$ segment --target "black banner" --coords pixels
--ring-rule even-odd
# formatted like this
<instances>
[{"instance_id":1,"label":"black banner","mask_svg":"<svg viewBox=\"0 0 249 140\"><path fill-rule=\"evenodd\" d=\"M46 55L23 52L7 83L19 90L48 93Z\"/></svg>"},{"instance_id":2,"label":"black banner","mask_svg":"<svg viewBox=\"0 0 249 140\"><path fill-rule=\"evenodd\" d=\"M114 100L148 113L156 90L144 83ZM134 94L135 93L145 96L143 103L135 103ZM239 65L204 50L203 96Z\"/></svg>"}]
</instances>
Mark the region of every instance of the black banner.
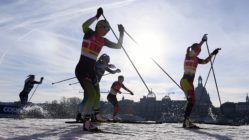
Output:
<instances>
[{"instance_id":1,"label":"black banner","mask_svg":"<svg viewBox=\"0 0 249 140\"><path fill-rule=\"evenodd\" d=\"M21 107L20 106L10 105L0 105L0 114L11 114L18 115L20 113L21 109Z\"/></svg>"}]
</instances>

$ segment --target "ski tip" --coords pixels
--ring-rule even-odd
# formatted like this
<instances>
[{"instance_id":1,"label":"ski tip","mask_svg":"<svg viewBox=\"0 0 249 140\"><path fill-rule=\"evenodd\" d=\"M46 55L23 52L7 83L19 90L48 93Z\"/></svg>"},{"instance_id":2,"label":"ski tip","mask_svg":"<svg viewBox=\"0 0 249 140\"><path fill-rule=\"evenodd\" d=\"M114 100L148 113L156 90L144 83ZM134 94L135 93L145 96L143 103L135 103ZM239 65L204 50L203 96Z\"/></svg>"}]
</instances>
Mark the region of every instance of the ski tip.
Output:
<instances>
[{"instance_id":1,"label":"ski tip","mask_svg":"<svg viewBox=\"0 0 249 140\"><path fill-rule=\"evenodd\" d=\"M176 128L180 128L192 130L190 129L206 129L208 128L203 128L198 126L190 127L184 127L180 126L182 127L174 127Z\"/></svg>"},{"instance_id":2,"label":"ski tip","mask_svg":"<svg viewBox=\"0 0 249 140\"><path fill-rule=\"evenodd\" d=\"M94 128L96 129L87 130L83 129L83 132L98 133L103 133L104 131L98 128Z\"/></svg>"},{"instance_id":3,"label":"ski tip","mask_svg":"<svg viewBox=\"0 0 249 140\"><path fill-rule=\"evenodd\" d=\"M67 121L64 123L81 123L82 124L84 122L74 121Z\"/></svg>"},{"instance_id":4,"label":"ski tip","mask_svg":"<svg viewBox=\"0 0 249 140\"><path fill-rule=\"evenodd\" d=\"M193 127L185 127L185 129L204 129L197 126Z\"/></svg>"}]
</instances>

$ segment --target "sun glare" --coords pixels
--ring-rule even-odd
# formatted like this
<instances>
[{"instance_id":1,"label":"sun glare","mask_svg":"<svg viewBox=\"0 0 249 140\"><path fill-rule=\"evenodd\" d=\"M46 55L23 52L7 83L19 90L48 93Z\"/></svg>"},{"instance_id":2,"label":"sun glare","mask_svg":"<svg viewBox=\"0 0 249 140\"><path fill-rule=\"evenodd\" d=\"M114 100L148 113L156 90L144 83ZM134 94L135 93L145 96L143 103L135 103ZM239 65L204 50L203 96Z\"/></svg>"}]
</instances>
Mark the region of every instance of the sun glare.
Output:
<instances>
[{"instance_id":1,"label":"sun glare","mask_svg":"<svg viewBox=\"0 0 249 140\"><path fill-rule=\"evenodd\" d=\"M137 35L136 40L139 45L138 47L133 47L136 48L133 52L133 57L137 63L141 64L145 64L148 62L144 60L146 60L152 58L158 60L162 59L164 54L165 54L165 39L164 41L161 34L156 32L151 31L151 32L146 31L146 33L144 33L144 32Z\"/></svg>"},{"instance_id":2,"label":"sun glare","mask_svg":"<svg viewBox=\"0 0 249 140\"><path fill-rule=\"evenodd\" d=\"M153 34L144 34L141 36L140 43L141 41L140 45L141 44L140 46L143 48L142 51L146 56L153 57L153 58L156 57L161 57L159 56L163 54L163 49L164 51L162 40L160 40L160 38Z\"/></svg>"}]
</instances>

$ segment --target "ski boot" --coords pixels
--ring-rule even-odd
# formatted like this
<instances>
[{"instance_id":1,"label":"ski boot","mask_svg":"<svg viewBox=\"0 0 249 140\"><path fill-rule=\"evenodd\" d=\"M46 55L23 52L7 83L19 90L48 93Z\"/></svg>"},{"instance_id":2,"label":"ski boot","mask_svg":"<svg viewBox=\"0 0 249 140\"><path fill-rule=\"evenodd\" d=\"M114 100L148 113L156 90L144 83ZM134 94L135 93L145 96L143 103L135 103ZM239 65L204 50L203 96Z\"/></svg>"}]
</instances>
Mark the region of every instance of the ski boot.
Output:
<instances>
[{"instance_id":1,"label":"ski boot","mask_svg":"<svg viewBox=\"0 0 249 140\"><path fill-rule=\"evenodd\" d=\"M182 127L185 128L186 128L186 119L184 119Z\"/></svg>"},{"instance_id":2,"label":"ski boot","mask_svg":"<svg viewBox=\"0 0 249 140\"><path fill-rule=\"evenodd\" d=\"M88 120L86 120L83 124L83 131L87 131L94 132L99 131L98 127L93 124L89 118Z\"/></svg>"},{"instance_id":3,"label":"ski boot","mask_svg":"<svg viewBox=\"0 0 249 140\"><path fill-rule=\"evenodd\" d=\"M115 115L114 117L113 115L113 122L120 122L121 120L121 118Z\"/></svg>"},{"instance_id":4,"label":"ski boot","mask_svg":"<svg viewBox=\"0 0 249 140\"><path fill-rule=\"evenodd\" d=\"M188 118L184 120L183 123L183 128L197 129L201 128L197 126L198 125L193 124L193 122Z\"/></svg>"},{"instance_id":5,"label":"ski boot","mask_svg":"<svg viewBox=\"0 0 249 140\"><path fill-rule=\"evenodd\" d=\"M84 122L82 117L81 114L82 113L78 113L76 117L76 122Z\"/></svg>"},{"instance_id":6,"label":"ski boot","mask_svg":"<svg viewBox=\"0 0 249 140\"><path fill-rule=\"evenodd\" d=\"M97 114L95 117L98 122L104 122L108 120L100 114Z\"/></svg>"},{"instance_id":7,"label":"ski boot","mask_svg":"<svg viewBox=\"0 0 249 140\"><path fill-rule=\"evenodd\" d=\"M102 116L99 112L99 109L95 109L93 114L91 116L91 121L94 122L104 122L108 120Z\"/></svg>"},{"instance_id":8,"label":"ski boot","mask_svg":"<svg viewBox=\"0 0 249 140\"><path fill-rule=\"evenodd\" d=\"M91 116L91 121L94 122L104 122L108 120L101 115L99 114L95 114Z\"/></svg>"}]
</instances>

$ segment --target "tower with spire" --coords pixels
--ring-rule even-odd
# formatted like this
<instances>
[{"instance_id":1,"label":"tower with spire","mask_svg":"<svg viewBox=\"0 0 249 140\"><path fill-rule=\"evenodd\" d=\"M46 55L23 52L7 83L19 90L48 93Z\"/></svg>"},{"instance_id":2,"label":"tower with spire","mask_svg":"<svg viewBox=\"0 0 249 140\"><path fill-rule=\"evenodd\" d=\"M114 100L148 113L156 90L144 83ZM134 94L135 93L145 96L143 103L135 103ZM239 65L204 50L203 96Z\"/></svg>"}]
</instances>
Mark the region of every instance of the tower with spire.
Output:
<instances>
[{"instance_id":1,"label":"tower with spire","mask_svg":"<svg viewBox=\"0 0 249 140\"><path fill-rule=\"evenodd\" d=\"M198 85L195 89L196 103L196 105L212 105L209 94L208 93L206 89L203 85L202 78L200 75L198 78Z\"/></svg>"},{"instance_id":2,"label":"tower with spire","mask_svg":"<svg viewBox=\"0 0 249 140\"><path fill-rule=\"evenodd\" d=\"M249 103L249 99L248 94L247 92L246 101L248 103Z\"/></svg>"},{"instance_id":3,"label":"tower with spire","mask_svg":"<svg viewBox=\"0 0 249 140\"><path fill-rule=\"evenodd\" d=\"M192 116L193 117L197 120L209 120L211 119L209 115L210 113L210 109L214 108L210 99L210 97L206 89L203 85L202 78L200 75L198 78L198 85L195 89L195 93L196 101L193 111Z\"/></svg>"}]
</instances>

